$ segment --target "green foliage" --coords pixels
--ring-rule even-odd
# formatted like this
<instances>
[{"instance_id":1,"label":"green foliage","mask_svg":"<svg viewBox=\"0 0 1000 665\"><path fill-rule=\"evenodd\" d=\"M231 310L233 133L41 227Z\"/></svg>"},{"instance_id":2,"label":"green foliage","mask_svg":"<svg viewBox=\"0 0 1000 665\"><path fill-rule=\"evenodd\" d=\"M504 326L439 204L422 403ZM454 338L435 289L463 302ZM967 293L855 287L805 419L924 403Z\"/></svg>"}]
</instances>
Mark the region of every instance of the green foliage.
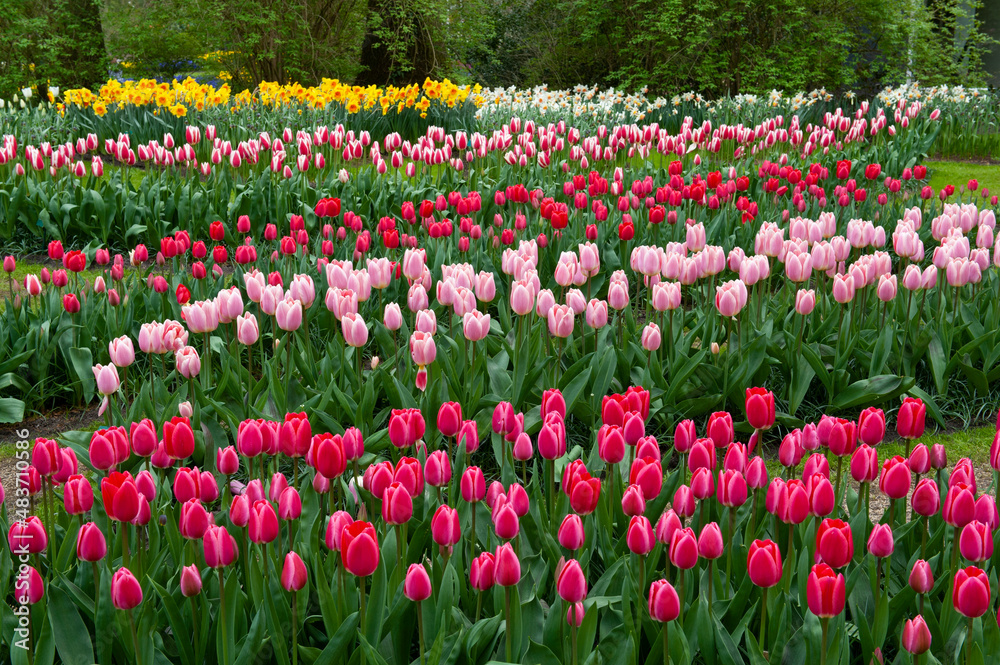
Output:
<instances>
[{"instance_id":1,"label":"green foliage","mask_svg":"<svg viewBox=\"0 0 1000 665\"><path fill-rule=\"evenodd\" d=\"M928 0L928 5L893 0L708 0L694 4L680 0L625 0L613 4L588 0L542 0L534 3L494 0L491 13L498 35L489 46L472 53L473 66L493 85L532 85L545 83L562 89L582 82L636 89L646 86L663 93L694 89L710 97L776 89L791 90L825 88L836 91L851 89L870 96L888 84L897 84L911 78L930 83L983 83L982 56L993 41L985 36L975 16L982 3L956 0Z\"/></svg>"},{"instance_id":2,"label":"green foliage","mask_svg":"<svg viewBox=\"0 0 1000 665\"><path fill-rule=\"evenodd\" d=\"M45 99L48 85L63 87L90 87L105 81L107 76L107 60L100 16L100 0L0 0L0 97L9 97L25 87L32 87L40 98Z\"/></svg>"},{"instance_id":3,"label":"green foliage","mask_svg":"<svg viewBox=\"0 0 1000 665\"><path fill-rule=\"evenodd\" d=\"M205 0L105 0L103 18L108 48L117 63L117 68L123 76L131 78L173 77L178 74L197 71L207 65L203 56L213 42L213 35L218 25L218 14L216 5Z\"/></svg>"}]
</instances>

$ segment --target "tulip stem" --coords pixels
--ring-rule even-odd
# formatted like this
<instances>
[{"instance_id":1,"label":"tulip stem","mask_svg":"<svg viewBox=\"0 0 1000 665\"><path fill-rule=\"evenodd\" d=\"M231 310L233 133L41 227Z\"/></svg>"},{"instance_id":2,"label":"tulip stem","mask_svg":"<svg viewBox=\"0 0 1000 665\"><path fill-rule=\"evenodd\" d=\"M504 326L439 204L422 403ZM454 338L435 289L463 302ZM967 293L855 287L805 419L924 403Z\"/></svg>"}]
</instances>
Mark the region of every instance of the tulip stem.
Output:
<instances>
[{"instance_id":1,"label":"tulip stem","mask_svg":"<svg viewBox=\"0 0 1000 665\"><path fill-rule=\"evenodd\" d=\"M476 612L475 619L475 623L478 623L481 613L483 597L483 592L479 591L478 595Z\"/></svg>"},{"instance_id":2,"label":"tulip stem","mask_svg":"<svg viewBox=\"0 0 1000 665\"><path fill-rule=\"evenodd\" d=\"M292 592L292 623L291 627L292 637L292 661L293 665L297 665L297 593L294 589Z\"/></svg>"},{"instance_id":3,"label":"tulip stem","mask_svg":"<svg viewBox=\"0 0 1000 665\"><path fill-rule=\"evenodd\" d=\"M708 565L708 611L710 618L712 615L713 591L713 568L714 560L709 558Z\"/></svg>"},{"instance_id":4,"label":"tulip stem","mask_svg":"<svg viewBox=\"0 0 1000 665\"><path fill-rule=\"evenodd\" d=\"M662 635L663 649L663 659L664 665L669 665L670 662L669 649L668 628L669 622L664 622L663 625Z\"/></svg>"},{"instance_id":5,"label":"tulip stem","mask_svg":"<svg viewBox=\"0 0 1000 665\"><path fill-rule=\"evenodd\" d=\"M230 662L228 650L228 640L226 626L225 583L224 584L223 567L217 568L220 590L220 626L222 639L223 657L223 661L222 665L229 665Z\"/></svg>"},{"instance_id":6,"label":"tulip stem","mask_svg":"<svg viewBox=\"0 0 1000 665\"><path fill-rule=\"evenodd\" d=\"M788 526L788 540L787 557L789 564L789 570L784 580L785 591L786 595L790 591L791 579L795 571L794 548L794 537L795 525L791 523Z\"/></svg>"},{"instance_id":7,"label":"tulip stem","mask_svg":"<svg viewBox=\"0 0 1000 665\"><path fill-rule=\"evenodd\" d=\"M973 622L973 617L968 617L968 629L965 649L966 651L966 664L971 665L972 659Z\"/></svg>"},{"instance_id":8,"label":"tulip stem","mask_svg":"<svg viewBox=\"0 0 1000 665\"><path fill-rule=\"evenodd\" d=\"M725 596L727 599L729 596L729 582L731 578L732 552L734 547L733 540L734 528L735 510L735 506L729 507L728 534L728 539L726 573ZM754 508L756 505L756 493L754 496Z\"/></svg>"},{"instance_id":9,"label":"tulip stem","mask_svg":"<svg viewBox=\"0 0 1000 665\"><path fill-rule=\"evenodd\" d=\"M510 620L510 586L504 586L505 604L505 635L506 645L505 654L507 663L511 662L512 650L512 640Z\"/></svg>"},{"instance_id":10,"label":"tulip stem","mask_svg":"<svg viewBox=\"0 0 1000 665\"><path fill-rule=\"evenodd\" d=\"M92 562L92 569L94 580L95 591L94 592L94 601L96 606L100 593L100 587L98 566L96 560Z\"/></svg>"},{"instance_id":11,"label":"tulip stem","mask_svg":"<svg viewBox=\"0 0 1000 665\"><path fill-rule=\"evenodd\" d=\"M762 651L766 652L767 650L765 642L767 623L766 625L767 613L767 596L768 588L763 586L762 591L761 622L759 645Z\"/></svg>"},{"instance_id":12,"label":"tulip stem","mask_svg":"<svg viewBox=\"0 0 1000 665\"><path fill-rule=\"evenodd\" d=\"M685 569L678 567L678 591L679 605L678 622L683 630L683 612L685 604L686 595L685 590L685 583L686 573Z\"/></svg>"},{"instance_id":13,"label":"tulip stem","mask_svg":"<svg viewBox=\"0 0 1000 665\"><path fill-rule=\"evenodd\" d=\"M290 399L289 395L290 387L290 380L292 372L291 357L291 349L292 333L290 330L286 336L286 365L285 388L285 400L286 412L290 411Z\"/></svg>"},{"instance_id":14,"label":"tulip stem","mask_svg":"<svg viewBox=\"0 0 1000 665\"><path fill-rule=\"evenodd\" d=\"M843 463L843 455L838 455L837 470L836 500L837 510L841 509L843 498L843 487L842 483L843 479L842 469Z\"/></svg>"},{"instance_id":15,"label":"tulip stem","mask_svg":"<svg viewBox=\"0 0 1000 665\"><path fill-rule=\"evenodd\" d=\"M926 547L927 537L929 529L929 517L925 516L923 528L921 528L921 558L926 560Z\"/></svg>"},{"instance_id":16,"label":"tulip stem","mask_svg":"<svg viewBox=\"0 0 1000 665\"><path fill-rule=\"evenodd\" d=\"M142 665L142 657L139 646L136 629L133 611L128 609L128 615L137 665ZM971 624L970 626L970 636L971 634Z\"/></svg>"},{"instance_id":17,"label":"tulip stem","mask_svg":"<svg viewBox=\"0 0 1000 665\"><path fill-rule=\"evenodd\" d=\"M416 601L416 609L418 626L419 646L420 664L424 665L425 659L425 646L422 613L422 605L421 601Z\"/></svg>"},{"instance_id":18,"label":"tulip stem","mask_svg":"<svg viewBox=\"0 0 1000 665\"><path fill-rule=\"evenodd\" d=\"M195 662L197 662L200 658L200 644L199 646L200 623L198 617L198 610L196 596L193 595L189 597L192 611L192 628Z\"/></svg>"},{"instance_id":19,"label":"tulip stem","mask_svg":"<svg viewBox=\"0 0 1000 665\"><path fill-rule=\"evenodd\" d=\"M555 462L554 460L548 460L548 495L550 527L555 524L555 492L554 488Z\"/></svg>"},{"instance_id":20,"label":"tulip stem","mask_svg":"<svg viewBox=\"0 0 1000 665\"><path fill-rule=\"evenodd\" d=\"M366 640L366 611L365 588L365 578L361 577L359 579L360 585L359 616L360 634L361 638ZM366 661L366 654L363 648L361 648L361 665L365 665Z\"/></svg>"},{"instance_id":21,"label":"tulip stem","mask_svg":"<svg viewBox=\"0 0 1000 665\"><path fill-rule=\"evenodd\" d=\"M828 630L829 618L821 618L822 634L822 645L820 655L820 665L825 665L827 656Z\"/></svg>"}]
</instances>

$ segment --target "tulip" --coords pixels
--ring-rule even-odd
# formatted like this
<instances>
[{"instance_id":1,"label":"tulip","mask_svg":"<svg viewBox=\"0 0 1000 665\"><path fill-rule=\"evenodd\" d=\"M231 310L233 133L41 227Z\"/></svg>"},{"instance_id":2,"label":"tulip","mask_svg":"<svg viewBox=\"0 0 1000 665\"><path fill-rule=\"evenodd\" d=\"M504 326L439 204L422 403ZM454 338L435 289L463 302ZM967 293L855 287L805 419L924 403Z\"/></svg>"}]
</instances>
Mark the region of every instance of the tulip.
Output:
<instances>
[{"instance_id":1,"label":"tulip","mask_svg":"<svg viewBox=\"0 0 1000 665\"><path fill-rule=\"evenodd\" d=\"M873 528L868 540L867 546L870 553L877 558L885 558L891 556L894 550L894 540L892 530L890 524L877 524Z\"/></svg>"},{"instance_id":2,"label":"tulip","mask_svg":"<svg viewBox=\"0 0 1000 665\"><path fill-rule=\"evenodd\" d=\"M189 419L185 417L175 417L163 424L164 444L166 453L174 460L184 459L193 455L195 443L193 431Z\"/></svg>"},{"instance_id":3,"label":"tulip","mask_svg":"<svg viewBox=\"0 0 1000 665\"><path fill-rule=\"evenodd\" d=\"M648 602L648 611L652 619L665 624L676 619L680 615L681 601L675 588L664 578L653 582L650 588Z\"/></svg>"},{"instance_id":4,"label":"tulip","mask_svg":"<svg viewBox=\"0 0 1000 665\"><path fill-rule=\"evenodd\" d=\"M198 499L192 498L182 504L179 522L179 531L182 536L190 540L197 540L202 538L210 523L210 516L204 507Z\"/></svg>"},{"instance_id":5,"label":"tulip","mask_svg":"<svg viewBox=\"0 0 1000 665\"><path fill-rule=\"evenodd\" d=\"M921 615L917 615L915 618L906 620L903 630L901 643L904 649L916 657L927 652L930 648L932 640L930 631L926 623Z\"/></svg>"},{"instance_id":6,"label":"tulip","mask_svg":"<svg viewBox=\"0 0 1000 665\"><path fill-rule=\"evenodd\" d=\"M182 567L179 585L183 596L190 597L197 595L201 592L203 586L200 572L195 564Z\"/></svg>"},{"instance_id":7,"label":"tulip","mask_svg":"<svg viewBox=\"0 0 1000 665\"><path fill-rule=\"evenodd\" d=\"M480 592L488 590L493 587L495 580L495 558L493 553L485 552L473 559L470 565L470 586Z\"/></svg>"},{"instance_id":8,"label":"tulip","mask_svg":"<svg viewBox=\"0 0 1000 665\"><path fill-rule=\"evenodd\" d=\"M574 551L582 548L585 543L585 534L582 519L578 515L570 513L566 516L560 526L557 535L560 545L565 548Z\"/></svg>"},{"instance_id":9,"label":"tulip","mask_svg":"<svg viewBox=\"0 0 1000 665\"><path fill-rule=\"evenodd\" d=\"M765 589L777 585L781 578L781 555L777 545L771 540L756 540L751 543L748 553L748 571L752 582L756 585Z\"/></svg>"},{"instance_id":10,"label":"tulip","mask_svg":"<svg viewBox=\"0 0 1000 665\"><path fill-rule=\"evenodd\" d=\"M307 570L304 563L299 555L295 551L291 551L286 554L280 580L282 586L286 591L293 592L299 591L306 586L308 575Z\"/></svg>"},{"instance_id":11,"label":"tulip","mask_svg":"<svg viewBox=\"0 0 1000 665\"><path fill-rule=\"evenodd\" d=\"M857 429L857 436L858 440L871 446L876 446L884 439L885 431L885 416L882 410L874 407L870 407L861 412L858 420Z\"/></svg>"},{"instance_id":12,"label":"tulip","mask_svg":"<svg viewBox=\"0 0 1000 665\"><path fill-rule=\"evenodd\" d=\"M461 533L457 509L456 510L446 505L442 505L437 508L431 520L431 530L432 538L437 545L444 551L445 548L450 548L455 544L459 542L461 538Z\"/></svg>"},{"instance_id":13,"label":"tulip","mask_svg":"<svg viewBox=\"0 0 1000 665\"><path fill-rule=\"evenodd\" d=\"M382 497L382 516L385 523L393 526L405 524L412 516L413 510L412 497L408 490L399 482L392 482L385 490Z\"/></svg>"},{"instance_id":14,"label":"tulip","mask_svg":"<svg viewBox=\"0 0 1000 665\"><path fill-rule=\"evenodd\" d=\"M362 521L356 521L345 526L342 533L340 543L341 560L344 567L348 572L358 577L366 577L371 575L379 565L379 550L377 536L374 528L370 523Z\"/></svg>"},{"instance_id":15,"label":"tulip","mask_svg":"<svg viewBox=\"0 0 1000 665\"><path fill-rule=\"evenodd\" d=\"M121 568L112 575L111 588L111 597L113 605L116 609L123 610L130 610L136 607L142 602L143 596L141 585L128 568Z\"/></svg>"},{"instance_id":16,"label":"tulip","mask_svg":"<svg viewBox=\"0 0 1000 665\"><path fill-rule=\"evenodd\" d=\"M23 554L37 554L44 551L48 544L48 538L41 520L36 515L31 515L25 520L17 520L11 524L7 534L7 543L10 547L11 554L19 556Z\"/></svg>"},{"instance_id":17,"label":"tulip","mask_svg":"<svg viewBox=\"0 0 1000 665\"><path fill-rule=\"evenodd\" d=\"M81 561L94 562L99 561L104 558L107 552L107 547L105 538L98 525L92 522L89 522L82 525L77 534L77 556Z\"/></svg>"},{"instance_id":18,"label":"tulip","mask_svg":"<svg viewBox=\"0 0 1000 665\"><path fill-rule=\"evenodd\" d=\"M568 603L577 603L585 599L587 594L587 581L579 562L574 559L570 559L557 571L556 580L556 586L557 592L562 600Z\"/></svg>"},{"instance_id":19,"label":"tulip","mask_svg":"<svg viewBox=\"0 0 1000 665\"><path fill-rule=\"evenodd\" d=\"M749 424L755 429L760 430L768 429L773 426L775 419L775 405L773 393L762 388L747 388L746 393L746 411Z\"/></svg>"},{"instance_id":20,"label":"tulip","mask_svg":"<svg viewBox=\"0 0 1000 665\"><path fill-rule=\"evenodd\" d=\"M816 541L816 551L821 560L833 568L841 568L847 565L853 557L853 540L850 525L839 519L824 519L817 530Z\"/></svg>"},{"instance_id":21,"label":"tulip","mask_svg":"<svg viewBox=\"0 0 1000 665\"><path fill-rule=\"evenodd\" d=\"M203 539L204 553L206 564L211 568L220 569L233 563L237 556L237 547L235 539L229 534L226 528L221 526L211 525L206 531Z\"/></svg>"},{"instance_id":22,"label":"tulip","mask_svg":"<svg viewBox=\"0 0 1000 665\"><path fill-rule=\"evenodd\" d=\"M897 433L903 438L908 440L918 439L923 435L925 426L926 406L920 398L908 398L904 399L897 416Z\"/></svg>"},{"instance_id":23,"label":"tulip","mask_svg":"<svg viewBox=\"0 0 1000 665\"><path fill-rule=\"evenodd\" d=\"M17 577L14 586L16 600L21 606L37 604L44 596L44 583L41 576L35 568L26 564L22 564L18 571Z\"/></svg>"},{"instance_id":24,"label":"tulip","mask_svg":"<svg viewBox=\"0 0 1000 665\"><path fill-rule=\"evenodd\" d=\"M974 519L963 527L959 542L960 552L963 557L973 563L980 563L991 558L993 553L993 534L989 526Z\"/></svg>"},{"instance_id":25,"label":"tulip","mask_svg":"<svg viewBox=\"0 0 1000 665\"><path fill-rule=\"evenodd\" d=\"M990 605L990 588L989 577L982 569L975 567L970 567L963 569L959 569L954 578L952 599L955 609L964 616L970 618L975 618L983 615Z\"/></svg>"},{"instance_id":26,"label":"tulip","mask_svg":"<svg viewBox=\"0 0 1000 665\"><path fill-rule=\"evenodd\" d=\"M250 508L248 527L248 536L252 542L257 544L270 543L277 538L279 530L278 517L272 505L268 501L258 500Z\"/></svg>"},{"instance_id":27,"label":"tulip","mask_svg":"<svg viewBox=\"0 0 1000 665\"><path fill-rule=\"evenodd\" d=\"M410 600L418 603L429 598L432 592L431 582L425 567L420 564L411 564L407 571L404 582L404 595Z\"/></svg>"},{"instance_id":28,"label":"tulip","mask_svg":"<svg viewBox=\"0 0 1000 665\"><path fill-rule=\"evenodd\" d=\"M835 572L830 566L825 563L821 563L813 566L807 580L807 601L810 611L823 621L824 639L826 631L826 620L842 613L845 605L846 583L844 576Z\"/></svg>"}]
</instances>

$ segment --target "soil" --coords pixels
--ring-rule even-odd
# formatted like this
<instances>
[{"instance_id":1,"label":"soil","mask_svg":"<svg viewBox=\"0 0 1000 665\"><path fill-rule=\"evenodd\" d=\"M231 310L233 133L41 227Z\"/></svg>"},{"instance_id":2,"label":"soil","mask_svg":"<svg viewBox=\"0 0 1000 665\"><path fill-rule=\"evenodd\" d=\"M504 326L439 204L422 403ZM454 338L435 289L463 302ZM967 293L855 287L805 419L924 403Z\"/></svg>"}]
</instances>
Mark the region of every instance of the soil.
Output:
<instances>
[{"instance_id":1,"label":"soil","mask_svg":"<svg viewBox=\"0 0 1000 665\"><path fill-rule=\"evenodd\" d=\"M20 440L27 439L30 446L38 437L55 438L68 431L84 429L90 427L94 422L99 420L97 405L87 407L80 407L55 409L43 416L32 417L16 424L0 424L0 443L14 445ZM13 450L10 455L0 457L0 481L6 491L5 502L9 515L13 509L13 502L17 485L17 473L16 468L17 460ZM18 432L28 431L27 437L20 437Z\"/></svg>"}]
</instances>

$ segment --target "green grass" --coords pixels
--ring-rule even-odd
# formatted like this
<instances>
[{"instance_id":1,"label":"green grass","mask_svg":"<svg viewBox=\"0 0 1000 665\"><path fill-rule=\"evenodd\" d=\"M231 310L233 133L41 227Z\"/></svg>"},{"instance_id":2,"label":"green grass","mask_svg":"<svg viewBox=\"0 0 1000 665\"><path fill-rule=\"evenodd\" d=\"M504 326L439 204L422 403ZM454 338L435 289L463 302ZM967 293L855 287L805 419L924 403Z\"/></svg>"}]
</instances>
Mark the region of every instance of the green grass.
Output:
<instances>
[{"instance_id":1,"label":"green grass","mask_svg":"<svg viewBox=\"0 0 1000 665\"><path fill-rule=\"evenodd\" d=\"M929 171L929 183L936 192L946 185L951 184L958 188L967 184L969 180L975 178L979 183L979 192L984 188L988 188L991 194L1000 194L1000 165L983 165L964 162L948 161L930 161L925 163Z\"/></svg>"},{"instance_id":2,"label":"green grass","mask_svg":"<svg viewBox=\"0 0 1000 665\"><path fill-rule=\"evenodd\" d=\"M16 452L16 446L12 443L5 443L0 446L0 460L6 459L14 457Z\"/></svg>"}]
</instances>

